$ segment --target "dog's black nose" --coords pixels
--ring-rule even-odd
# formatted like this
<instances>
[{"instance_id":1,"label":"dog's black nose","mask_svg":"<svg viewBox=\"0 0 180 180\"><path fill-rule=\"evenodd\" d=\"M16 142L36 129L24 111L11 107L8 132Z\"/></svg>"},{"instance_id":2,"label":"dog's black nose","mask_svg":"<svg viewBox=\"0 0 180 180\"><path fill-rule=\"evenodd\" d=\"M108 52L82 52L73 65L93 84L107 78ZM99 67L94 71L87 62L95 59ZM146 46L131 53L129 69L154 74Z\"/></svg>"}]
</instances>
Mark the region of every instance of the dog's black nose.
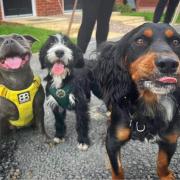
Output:
<instances>
[{"instance_id":1,"label":"dog's black nose","mask_svg":"<svg viewBox=\"0 0 180 180\"><path fill-rule=\"evenodd\" d=\"M8 39L4 41L4 44L8 46L9 45L13 45L15 43L13 39Z\"/></svg>"},{"instance_id":2,"label":"dog's black nose","mask_svg":"<svg viewBox=\"0 0 180 180\"><path fill-rule=\"evenodd\" d=\"M177 60L173 59L167 59L169 58L163 59L161 58L155 61L157 62L155 63L157 67L161 73L174 73L176 72L179 65L179 62Z\"/></svg>"},{"instance_id":3,"label":"dog's black nose","mask_svg":"<svg viewBox=\"0 0 180 180\"><path fill-rule=\"evenodd\" d=\"M64 51L62 50L59 50L55 51L56 56L60 58L62 58L64 54Z\"/></svg>"}]
</instances>

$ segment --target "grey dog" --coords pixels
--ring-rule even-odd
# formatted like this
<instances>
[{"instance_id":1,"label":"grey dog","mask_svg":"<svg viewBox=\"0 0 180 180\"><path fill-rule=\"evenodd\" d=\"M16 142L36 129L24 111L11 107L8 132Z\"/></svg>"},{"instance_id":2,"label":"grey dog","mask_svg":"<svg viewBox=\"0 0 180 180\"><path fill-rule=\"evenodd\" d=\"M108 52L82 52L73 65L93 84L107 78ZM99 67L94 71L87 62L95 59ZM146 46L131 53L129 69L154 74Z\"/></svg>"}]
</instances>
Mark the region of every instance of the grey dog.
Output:
<instances>
[{"instance_id":1,"label":"grey dog","mask_svg":"<svg viewBox=\"0 0 180 180\"><path fill-rule=\"evenodd\" d=\"M27 35L24 36L16 34L12 34L10 35L4 35L0 36L0 137L7 134L7 133L11 126L17 128L31 125L39 130L45 134L44 121L44 109L43 107L45 95L39 78L34 76L29 63L32 54L31 51L31 45L37 40L31 36Z\"/></svg>"}]
</instances>

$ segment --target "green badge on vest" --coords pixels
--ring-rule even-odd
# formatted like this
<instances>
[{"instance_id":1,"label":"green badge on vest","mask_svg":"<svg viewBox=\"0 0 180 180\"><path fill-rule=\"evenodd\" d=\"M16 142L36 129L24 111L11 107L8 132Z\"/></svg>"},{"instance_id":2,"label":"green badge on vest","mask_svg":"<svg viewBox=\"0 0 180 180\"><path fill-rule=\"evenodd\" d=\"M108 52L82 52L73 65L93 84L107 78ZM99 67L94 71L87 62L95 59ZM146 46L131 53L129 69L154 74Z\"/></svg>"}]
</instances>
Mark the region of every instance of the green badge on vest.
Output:
<instances>
[{"instance_id":1,"label":"green badge on vest","mask_svg":"<svg viewBox=\"0 0 180 180\"><path fill-rule=\"evenodd\" d=\"M70 108L71 110L72 107L69 101L69 96L72 91L72 87L69 85L64 85L66 86L61 87L63 88L57 89L54 87L50 87L49 92L56 100L61 107L65 109L68 108Z\"/></svg>"}]
</instances>

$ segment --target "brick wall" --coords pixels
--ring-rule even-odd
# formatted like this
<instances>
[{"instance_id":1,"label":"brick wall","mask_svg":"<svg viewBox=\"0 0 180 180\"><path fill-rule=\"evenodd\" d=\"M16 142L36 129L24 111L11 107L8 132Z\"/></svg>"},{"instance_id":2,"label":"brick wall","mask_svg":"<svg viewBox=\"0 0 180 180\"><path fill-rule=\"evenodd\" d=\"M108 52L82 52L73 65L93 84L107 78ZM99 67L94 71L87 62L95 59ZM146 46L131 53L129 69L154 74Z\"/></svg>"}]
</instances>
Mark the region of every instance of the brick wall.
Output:
<instances>
[{"instance_id":1,"label":"brick wall","mask_svg":"<svg viewBox=\"0 0 180 180\"><path fill-rule=\"evenodd\" d=\"M116 0L116 3L119 4L123 3L123 0Z\"/></svg>"},{"instance_id":2,"label":"brick wall","mask_svg":"<svg viewBox=\"0 0 180 180\"><path fill-rule=\"evenodd\" d=\"M136 4L137 3L139 7L155 7L158 1L159 0L136 0Z\"/></svg>"},{"instance_id":3,"label":"brick wall","mask_svg":"<svg viewBox=\"0 0 180 180\"><path fill-rule=\"evenodd\" d=\"M54 15L58 15L63 13L59 5L59 4L58 0L36 0L36 8L37 16L43 16ZM61 0L61 4L62 4L62 0Z\"/></svg>"}]
</instances>

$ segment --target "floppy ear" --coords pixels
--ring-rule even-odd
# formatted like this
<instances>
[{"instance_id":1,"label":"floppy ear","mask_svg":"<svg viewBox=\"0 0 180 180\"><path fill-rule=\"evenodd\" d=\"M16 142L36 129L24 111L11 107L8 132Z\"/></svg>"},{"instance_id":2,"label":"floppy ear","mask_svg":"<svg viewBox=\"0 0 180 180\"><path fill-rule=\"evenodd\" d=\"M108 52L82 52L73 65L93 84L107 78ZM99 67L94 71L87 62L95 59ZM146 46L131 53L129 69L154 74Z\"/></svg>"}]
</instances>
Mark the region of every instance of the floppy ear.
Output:
<instances>
[{"instance_id":1,"label":"floppy ear","mask_svg":"<svg viewBox=\"0 0 180 180\"><path fill-rule=\"evenodd\" d=\"M40 60L41 69L47 68L46 67L46 60L47 50L49 47L49 38L48 38L41 48L39 54L39 62Z\"/></svg>"},{"instance_id":2,"label":"floppy ear","mask_svg":"<svg viewBox=\"0 0 180 180\"><path fill-rule=\"evenodd\" d=\"M136 88L133 82L129 73L128 66L129 66L127 62L126 61L127 56L126 51L128 48L130 44L130 43L129 39L135 34L143 27L146 26L147 23L143 24L144 25L139 26L131 31L121 38L121 40L116 44L115 51L115 61L116 67L114 71L114 81L116 85L114 85L114 91L113 93L114 99L118 100L119 103L119 100L128 95L129 97L129 94L136 93Z\"/></svg>"},{"instance_id":3,"label":"floppy ear","mask_svg":"<svg viewBox=\"0 0 180 180\"><path fill-rule=\"evenodd\" d=\"M78 68L80 68L84 66L84 60L83 53L79 47L73 43L67 35L63 35L65 40L66 40L67 43L69 48L72 50L73 54L73 64L72 62L73 67Z\"/></svg>"},{"instance_id":4,"label":"floppy ear","mask_svg":"<svg viewBox=\"0 0 180 180\"><path fill-rule=\"evenodd\" d=\"M114 88L115 73L117 73L115 61L115 53L116 43L112 42L107 42L102 45L101 44L100 53L98 57L98 62L94 70L94 75L95 79L97 79L98 86L100 87L102 94L103 99L106 105L108 106L114 102L115 100L113 96ZM118 85L117 83L116 85Z\"/></svg>"},{"instance_id":5,"label":"floppy ear","mask_svg":"<svg viewBox=\"0 0 180 180\"><path fill-rule=\"evenodd\" d=\"M84 59L83 54L80 48L75 45L72 45L73 51L74 61L74 65L76 68L80 68L84 66Z\"/></svg>"},{"instance_id":6,"label":"floppy ear","mask_svg":"<svg viewBox=\"0 0 180 180\"><path fill-rule=\"evenodd\" d=\"M128 43L130 37L139 30L141 26L137 28L128 33L118 41L113 43L113 42L106 43L101 51L100 56L97 58L99 59L98 64L96 67L95 74L96 72L97 81L99 82L102 89L103 93L104 100L107 105L109 104L116 103L120 104L122 101L122 99L130 94L131 90L134 90L134 85L131 79L130 75L128 71L128 67L125 63L126 53L126 48L127 50L129 44Z\"/></svg>"},{"instance_id":7,"label":"floppy ear","mask_svg":"<svg viewBox=\"0 0 180 180\"><path fill-rule=\"evenodd\" d=\"M42 69L46 68L45 63L45 59L46 55L43 48L41 48L39 54L39 59L41 67L41 69Z\"/></svg>"},{"instance_id":8,"label":"floppy ear","mask_svg":"<svg viewBox=\"0 0 180 180\"><path fill-rule=\"evenodd\" d=\"M27 41L28 39L28 42L30 43L31 47L33 43L37 41L40 41L34 37L30 35L23 35L23 36Z\"/></svg>"}]
</instances>

